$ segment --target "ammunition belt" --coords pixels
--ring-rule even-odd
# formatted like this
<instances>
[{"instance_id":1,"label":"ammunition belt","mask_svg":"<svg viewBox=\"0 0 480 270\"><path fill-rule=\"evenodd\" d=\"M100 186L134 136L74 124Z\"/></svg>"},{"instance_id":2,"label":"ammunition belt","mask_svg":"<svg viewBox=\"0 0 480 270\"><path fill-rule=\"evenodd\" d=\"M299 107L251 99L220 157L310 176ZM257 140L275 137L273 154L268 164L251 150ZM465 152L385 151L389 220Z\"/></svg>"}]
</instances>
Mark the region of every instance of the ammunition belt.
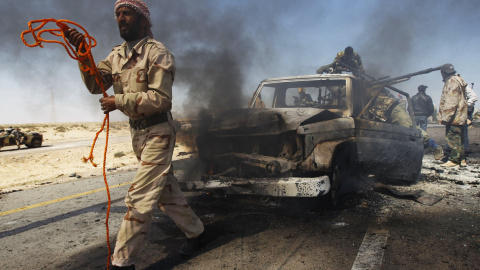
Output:
<instances>
[{"instance_id":1,"label":"ammunition belt","mask_svg":"<svg viewBox=\"0 0 480 270\"><path fill-rule=\"evenodd\" d=\"M130 119L129 122L131 128L137 130L145 129L152 126L162 123L169 121L168 120L167 113L163 112L163 113L152 115L145 118L134 120Z\"/></svg>"}]
</instances>

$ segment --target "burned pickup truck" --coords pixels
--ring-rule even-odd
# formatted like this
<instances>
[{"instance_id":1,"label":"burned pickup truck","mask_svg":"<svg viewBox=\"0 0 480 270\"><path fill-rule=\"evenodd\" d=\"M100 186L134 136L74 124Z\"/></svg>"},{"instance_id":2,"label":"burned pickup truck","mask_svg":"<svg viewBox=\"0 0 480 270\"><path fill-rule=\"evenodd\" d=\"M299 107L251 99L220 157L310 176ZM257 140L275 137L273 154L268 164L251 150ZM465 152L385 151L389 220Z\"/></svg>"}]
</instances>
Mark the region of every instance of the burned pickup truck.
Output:
<instances>
[{"instance_id":1,"label":"burned pickup truck","mask_svg":"<svg viewBox=\"0 0 480 270\"><path fill-rule=\"evenodd\" d=\"M421 131L415 127L398 125L376 119L375 114L371 112L379 93L396 97L400 94L405 97L405 114L413 118L409 95L391 85L396 82L408 79L413 76L430 72L439 68L435 68L391 79L373 81L350 74L333 74L311 75L268 79L261 82L254 94L248 108L229 109L214 117L207 131L196 138L199 156L207 165L207 170L201 185L203 189L223 194L247 194L282 197L314 197L329 194L334 204L338 199L340 192L352 186L361 186L364 176L373 176L381 182L400 184L411 184L416 182L421 169L423 154L423 145ZM255 108L256 104L266 104L259 108Z\"/></svg>"}]
</instances>

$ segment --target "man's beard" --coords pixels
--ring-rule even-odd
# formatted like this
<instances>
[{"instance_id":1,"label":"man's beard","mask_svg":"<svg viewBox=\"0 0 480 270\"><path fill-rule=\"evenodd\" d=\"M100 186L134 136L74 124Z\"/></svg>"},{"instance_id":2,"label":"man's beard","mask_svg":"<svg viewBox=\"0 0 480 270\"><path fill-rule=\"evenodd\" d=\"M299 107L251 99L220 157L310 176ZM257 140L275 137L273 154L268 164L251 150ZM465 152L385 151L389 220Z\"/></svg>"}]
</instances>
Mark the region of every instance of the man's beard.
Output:
<instances>
[{"instance_id":1,"label":"man's beard","mask_svg":"<svg viewBox=\"0 0 480 270\"><path fill-rule=\"evenodd\" d=\"M123 23L119 25L120 36L126 41L131 41L136 40L141 38L141 30L142 32L141 20L137 20L132 24ZM123 30L123 33L121 29L122 26L126 26L126 29Z\"/></svg>"}]
</instances>

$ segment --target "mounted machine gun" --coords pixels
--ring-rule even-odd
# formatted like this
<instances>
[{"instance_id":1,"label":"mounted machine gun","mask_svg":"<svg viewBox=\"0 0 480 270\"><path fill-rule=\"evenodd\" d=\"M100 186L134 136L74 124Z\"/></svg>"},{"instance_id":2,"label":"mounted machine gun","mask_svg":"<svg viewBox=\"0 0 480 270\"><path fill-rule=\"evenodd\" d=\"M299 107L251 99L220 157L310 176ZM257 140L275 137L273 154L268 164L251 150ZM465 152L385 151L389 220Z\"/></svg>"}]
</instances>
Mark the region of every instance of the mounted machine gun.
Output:
<instances>
[{"instance_id":1,"label":"mounted machine gun","mask_svg":"<svg viewBox=\"0 0 480 270\"><path fill-rule=\"evenodd\" d=\"M434 68L430 68L416 72L404 75L391 78L388 76L377 79L365 73L361 73L356 69L348 65L343 63L338 64L349 69L356 76L364 80L366 88L377 89L370 100L358 116L360 118L363 114L369 107L376 98L381 92L383 88L388 88L405 96L409 96L409 94L399 89L392 86L394 84L400 83L408 80L412 77L430 73L434 71L441 70L442 66L439 66ZM413 117L413 112L412 107L408 103L409 114Z\"/></svg>"}]
</instances>

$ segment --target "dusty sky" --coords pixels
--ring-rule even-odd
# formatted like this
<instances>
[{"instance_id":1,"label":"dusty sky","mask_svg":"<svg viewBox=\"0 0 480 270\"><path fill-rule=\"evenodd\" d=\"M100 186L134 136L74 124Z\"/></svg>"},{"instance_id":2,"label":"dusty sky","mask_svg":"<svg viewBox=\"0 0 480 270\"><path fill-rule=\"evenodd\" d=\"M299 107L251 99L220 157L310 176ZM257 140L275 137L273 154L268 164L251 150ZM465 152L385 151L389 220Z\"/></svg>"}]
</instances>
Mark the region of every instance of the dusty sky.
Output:
<instances>
[{"instance_id":1,"label":"dusty sky","mask_svg":"<svg viewBox=\"0 0 480 270\"><path fill-rule=\"evenodd\" d=\"M260 81L267 78L295 75L314 74L317 68L332 61L337 52L350 45L361 55L366 71L375 76L398 76L451 62L466 81L480 83L478 65L480 56L477 49L480 37L474 25L479 25L480 1L442 1L338 0L334 1L246 0L241 1L213 0L145 0L151 11L154 37L165 45L176 57L177 71L174 89L173 111L176 118L193 117L202 109L244 106ZM104 119L97 100L101 97L89 94L81 80L76 62L70 58L61 46L47 43L43 48L27 48L20 39L20 33L28 28L28 21L47 18L66 19L80 23L99 43L92 51L97 62L105 58L113 46L122 43L113 15L114 0L0 0L4 12L0 18L2 29L0 58L3 64L0 68L1 113L0 124L63 122L99 122ZM439 71L414 78L395 86L413 95L420 84L428 85L427 92L438 105L443 84ZM126 120L120 112L111 113L111 120Z\"/></svg>"}]
</instances>

